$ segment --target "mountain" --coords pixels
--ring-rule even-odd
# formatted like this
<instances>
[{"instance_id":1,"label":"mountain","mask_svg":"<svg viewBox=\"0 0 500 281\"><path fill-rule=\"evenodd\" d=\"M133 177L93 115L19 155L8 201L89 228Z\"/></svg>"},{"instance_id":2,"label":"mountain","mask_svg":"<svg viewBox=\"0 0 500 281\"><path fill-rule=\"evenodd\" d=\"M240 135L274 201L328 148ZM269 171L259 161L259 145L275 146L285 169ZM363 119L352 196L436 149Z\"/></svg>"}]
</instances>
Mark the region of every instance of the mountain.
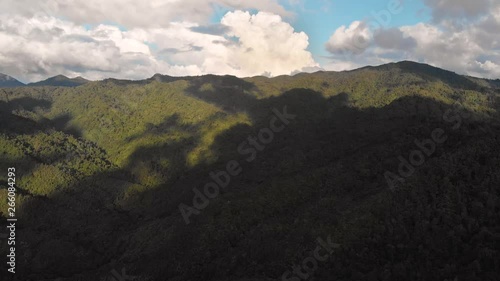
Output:
<instances>
[{"instance_id":1,"label":"mountain","mask_svg":"<svg viewBox=\"0 0 500 281\"><path fill-rule=\"evenodd\" d=\"M52 77L40 82L32 83L28 84L28 86L52 86L71 87L76 87L91 82L81 77L71 78L69 78L63 75L58 75L53 77Z\"/></svg>"},{"instance_id":2,"label":"mountain","mask_svg":"<svg viewBox=\"0 0 500 281\"><path fill-rule=\"evenodd\" d=\"M174 77L166 75L159 74L155 74L155 75L144 81L150 82L154 81L166 83L172 82L180 80L186 80L190 78L188 77Z\"/></svg>"},{"instance_id":3,"label":"mountain","mask_svg":"<svg viewBox=\"0 0 500 281\"><path fill-rule=\"evenodd\" d=\"M264 281L273 280L498 280L500 253L500 92L494 81L464 76L424 64L403 62L349 71L306 73L291 76L242 78L211 75L175 78L159 75L141 81L107 80L85 84L77 88L24 87L13 89L0 89L0 172L16 167L18 217L23 226L16 228L16 260L17 270L15 280L52 280L81 281L121 279L148 280ZM8 190L0 188L0 217L8 218ZM0 182L6 187L10 181L6 172L0 174ZM7 243L0 243L0 251L9 253Z\"/></svg>"},{"instance_id":4,"label":"mountain","mask_svg":"<svg viewBox=\"0 0 500 281\"><path fill-rule=\"evenodd\" d=\"M24 86L24 84L17 80L7 75L3 74L0 73L0 88L3 87L9 88L14 87L19 87Z\"/></svg>"}]
</instances>

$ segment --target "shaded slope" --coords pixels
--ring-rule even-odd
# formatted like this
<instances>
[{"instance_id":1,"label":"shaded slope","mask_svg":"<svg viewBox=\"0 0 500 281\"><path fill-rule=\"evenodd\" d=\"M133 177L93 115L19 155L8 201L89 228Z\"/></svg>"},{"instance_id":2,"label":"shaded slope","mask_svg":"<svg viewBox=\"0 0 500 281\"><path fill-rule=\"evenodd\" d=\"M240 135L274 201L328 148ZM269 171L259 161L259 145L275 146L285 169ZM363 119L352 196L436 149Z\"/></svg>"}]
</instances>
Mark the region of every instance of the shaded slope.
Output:
<instances>
[{"instance_id":1,"label":"shaded slope","mask_svg":"<svg viewBox=\"0 0 500 281\"><path fill-rule=\"evenodd\" d=\"M15 87L21 87L26 85L24 84L10 76L3 74L0 73L0 87L10 88Z\"/></svg>"}]
</instances>

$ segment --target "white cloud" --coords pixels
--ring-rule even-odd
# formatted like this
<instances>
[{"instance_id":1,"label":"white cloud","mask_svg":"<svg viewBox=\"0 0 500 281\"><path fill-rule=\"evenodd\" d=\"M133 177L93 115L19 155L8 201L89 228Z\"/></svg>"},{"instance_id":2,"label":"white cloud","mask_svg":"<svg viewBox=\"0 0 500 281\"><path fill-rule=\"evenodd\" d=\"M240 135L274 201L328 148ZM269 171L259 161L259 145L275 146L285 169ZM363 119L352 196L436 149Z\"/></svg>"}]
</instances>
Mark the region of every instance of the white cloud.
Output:
<instances>
[{"instance_id":1,"label":"white cloud","mask_svg":"<svg viewBox=\"0 0 500 281\"><path fill-rule=\"evenodd\" d=\"M294 31L293 27L287 23L283 22L280 16L261 12L253 16L247 12L238 11L228 14L220 21L231 28L228 35L238 38L238 44L229 47L229 57L232 64L236 64L241 70L241 74L246 76L251 75L258 75L268 71L272 75L289 74L294 71L309 67L319 66L314 61L310 52L305 49L308 47L308 36L303 32L298 33ZM211 69L208 71L216 71L216 69Z\"/></svg>"},{"instance_id":2,"label":"white cloud","mask_svg":"<svg viewBox=\"0 0 500 281\"><path fill-rule=\"evenodd\" d=\"M496 0L473 0L475 1L467 0L424 0L424 3L432 9L432 15L435 21L441 21L446 19L463 20L473 19L479 16L485 15L491 11L493 5Z\"/></svg>"},{"instance_id":3,"label":"white cloud","mask_svg":"<svg viewBox=\"0 0 500 281\"><path fill-rule=\"evenodd\" d=\"M330 52L334 54L344 54L348 53L353 54L360 54L364 52L369 45L372 37L372 33L368 26L364 22L358 21L354 21L349 27L343 26L337 29L326 44L326 49Z\"/></svg>"},{"instance_id":4,"label":"white cloud","mask_svg":"<svg viewBox=\"0 0 500 281\"><path fill-rule=\"evenodd\" d=\"M483 77L496 78L500 78L500 65L492 61L500 62L500 50L492 48L492 44L478 39L478 30L474 24L462 30L449 30L443 29L427 24L416 24L418 25L401 27L401 31L408 37L412 38L418 43L415 49L408 58L432 64L436 66L452 70L461 74L465 74Z\"/></svg>"},{"instance_id":5,"label":"white cloud","mask_svg":"<svg viewBox=\"0 0 500 281\"><path fill-rule=\"evenodd\" d=\"M468 2L460 1L441 0L433 2L435 21L431 23L420 23L413 25L396 28L371 30L357 21L353 22L349 28L341 27L335 32L327 43L326 48L332 55L331 62L324 66L329 70L350 69L360 66L372 64L381 64L392 61L407 60L418 61L454 71L458 73L495 79L500 78L500 18L500 2L494 2L487 0L490 5L488 12L473 6ZM368 43L359 47L351 42L356 38L372 38ZM459 14L467 17L462 21L456 21L453 17L460 19ZM456 5L444 15L446 8L452 4ZM341 50L349 50L351 55L347 55Z\"/></svg>"},{"instance_id":6,"label":"white cloud","mask_svg":"<svg viewBox=\"0 0 500 281\"><path fill-rule=\"evenodd\" d=\"M148 0L141 1L133 0L87 0L83 1L73 0L0 0L0 13L21 15L29 18L38 15L59 17L78 24L99 24L105 22L111 22L129 28L139 27L143 28L150 27L166 27L173 21L206 22L212 15L225 9L252 9L269 12L285 16L292 15L287 11L275 0L254 0L250 1L240 0Z\"/></svg>"},{"instance_id":7,"label":"white cloud","mask_svg":"<svg viewBox=\"0 0 500 281\"><path fill-rule=\"evenodd\" d=\"M305 33L298 33L277 14L261 12L253 15L248 12L237 11L227 13L222 20L223 27L215 35L196 31L200 24L189 22L170 22L167 27L134 28L124 31L115 26L102 24L89 29L69 21L47 16L36 16L32 17L0 15L0 71L26 81L34 81L60 74L71 76L83 76L90 79L100 79L110 77L141 79L160 73L171 75L197 75L209 73L248 76L270 73L274 75L288 74L317 65L307 50L308 38Z\"/></svg>"},{"instance_id":8,"label":"white cloud","mask_svg":"<svg viewBox=\"0 0 500 281\"><path fill-rule=\"evenodd\" d=\"M389 29L381 29L376 31L373 38L375 44L383 48L390 49L398 50L407 51L413 50L417 43L415 39L411 37L405 37L405 35L400 29L396 28L391 28Z\"/></svg>"}]
</instances>

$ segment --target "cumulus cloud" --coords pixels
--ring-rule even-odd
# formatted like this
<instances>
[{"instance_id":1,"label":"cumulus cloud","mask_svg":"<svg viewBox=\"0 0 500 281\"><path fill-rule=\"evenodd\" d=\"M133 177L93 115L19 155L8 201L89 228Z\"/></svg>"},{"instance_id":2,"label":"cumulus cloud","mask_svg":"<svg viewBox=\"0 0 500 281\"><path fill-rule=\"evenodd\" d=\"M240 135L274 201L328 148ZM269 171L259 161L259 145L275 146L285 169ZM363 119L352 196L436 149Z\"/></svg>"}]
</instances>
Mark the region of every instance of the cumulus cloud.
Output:
<instances>
[{"instance_id":1,"label":"cumulus cloud","mask_svg":"<svg viewBox=\"0 0 500 281\"><path fill-rule=\"evenodd\" d=\"M367 65L381 64L393 61L406 60L412 60L427 63L463 74L496 79L500 77L500 37L500 2L478 0L488 8L477 7L477 2L473 5L468 1L460 1L439 0L427 2L433 9L434 20L429 23L420 23L413 25L387 29L375 29L371 26L362 28L359 21L353 22L349 28L343 27L335 31L325 47L332 55L331 60L324 68L331 70L342 70ZM348 48L357 45L352 43L352 38L356 38L360 33L362 38L373 38L360 48ZM351 50L351 55L346 55L338 51L343 49Z\"/></svg>"},{"instance_id":2,"label":"cumulus cloud","mask_svg":"<svg viewBox=\"0 0 500 281\"><path fill-rule=\"evenodd\" d=\"M21 17L7 17L3 16L0 20L0 64L3 71L27 81L33 81L60 73L71 76L82 75L92 78L99 78L97 74L111 75L121 73L128 77L134 71L139 73L154 64L148 46L116 28L112 26L100 25L90 31L68 22L49 17L37 17L29 19Z\"/></svg>"},{"instance_id":3,"label":"cumulus cloud","mask_svg":"<svg viewBox=\"0 0 500 281\"><path fill-rule=\"evenodd\" d=\"M199 75L208 73L244 76L260 75L267 72L273 75L289 74L300 69L317 66L311 55L306 49L308 45L308 36L304 33L298 33L277 14L261 12L252 15L248 12L236 11L226 13L220 24L212 26L189 22L170 22L167 27L134 28L125 30L113 25L101 24L90 28L82 26L70 21L48 16L36 16L28 18L23 16L0 15L0 71L14 76L28 82L42 79L58 74L70 76L82 76L92 79L100 79L110 77L141 79L160 73L171 75Z\"/></svg>"},{"instance_id":4,"label":"cumulus cloud","mask_svg":"<svg viewBox=\"0 0 500 281\"><path fill-rule=\"evenodd\" d=\"M374 43L382 48L389 49L393 49L407 51L411 50L417 46L417 42L414 38L410 37L405 37L405 35L400 29L394 28L389 29L384 29L376 31L374 35Z\"/></svg>"},{"instance_id":5,"label":"cumulus cloud","mask_svg":"<svg viewBox=\"0 0 500 281\"><path fill-rule=\"evenodd\" d=\"M227 14L222 20L222 24L229 26L231 30L228 35L238 38L238 44L229 48L228 55L232 63L237 65L243 75L257 75L268 71L272 75L289 74L294 71L305 68L318 66L315 62L310 52L306 50L308 46L308 36L303 32L297 33L290 24L284 22L280 16L261 12L253 16L249 12L235 11ZM214 71L217 69L212 69L209 71Z\"/></svg>"},{"instance_id":6,"label":"cumulus cloud","mask_svg":"<svg viewBox=\"0 0 500 281\"><path fill-rule=\"evenodd\" d=\"M343 54L347 53L354 54L360 54L364 52L369 46L372 35L372 31L371 31L366 23L359 21L355 21L348 27L342 26L335 31L326 44L326 49L330 52L334 54Z\"/></svg>"},{"instance_id":7,"label":"cumulus cloud","mask_svg":"<svg viewBox=\"0 0 500 281\"><path fill-rule=\"evenodd\" d=\"M500 65L497 64L500 60L500 52L496 46L499 42L487 42L492 38L486 37L484 41L479 39L479 33L484 32L475 25L469 26L462 30L456 31L448 30L428 24L416 24L418 25L401 27L400 29L407 37L414 38L418 43L415 49L409 56L410 59L418 60L424 62L430 63L437 66L453 70L459 73L483 77L494 78L500 77Z\"/></svg>"},{"instance_id":8,"label":"cumulus cloud","mask_svg":"<svg viewBox=\"0 0 500 281\"><path fill-rule=\"evenodd\" d=\"M452 18L453 19L473 19L479 16L485 15L490 12L496 0L473 0L475 1L467 0L424 0L424 2L427 6L431 8L434 20L439 21Z\"/></svg>"}]
</instances>

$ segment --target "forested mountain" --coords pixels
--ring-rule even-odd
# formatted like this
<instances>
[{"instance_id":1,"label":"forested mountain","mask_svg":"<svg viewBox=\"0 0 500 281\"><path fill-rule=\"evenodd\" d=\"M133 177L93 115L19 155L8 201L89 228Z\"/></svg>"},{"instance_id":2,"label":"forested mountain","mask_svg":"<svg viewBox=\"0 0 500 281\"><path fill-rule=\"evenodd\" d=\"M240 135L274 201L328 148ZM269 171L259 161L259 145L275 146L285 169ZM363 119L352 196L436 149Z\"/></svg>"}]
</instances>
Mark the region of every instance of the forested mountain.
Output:
<instances>
[{"instance_id":1,"label":"forested mountain","mask_svg":"<svg viewBox=\"0 0 500 281\"><path fill-rule=\"evenodd\" d=\"M70 87L74 87L82 85L87 83L91 81L85 79L81 77L71 78L69 78L63 75L58 75L53 77L52 77L42 81L28 84L28 86L51 86Z\"/></svg>"},{"instance_id":2,"label":"forested mountain","mask_svg":"<svg viewBox=\"0 0 500 281\"><path fill-rule=\"evenodd\" d=\"M119 280L116 275L125 273L137 280L198 280L249 281L272 280L498 280L500 271L500 85L495 81L463 76L423 64L403 62L345 72L321 72L291 76L239 78L228 76L173 77L158 75L144 81L108 80L86 83L77 87L29 87L0 89L0 181L5 187L8 167L16 167L18 219L17 280ZM334 244L327 260L318 263L312 273L304 270L288 274L314 253L319 238ZM6 219L7 191L0 191L0 214ZM208 182L219 186L219 195L206 189ZM0 251L7 252L7 243L1 242Z\"/></svg>"},{"instance_id":3,"label":"forested mountain","mask_svg":"<svg viewBox=\"0 0 500 281\"><path fill-rule=\"evenodd\" d=\"M7 88L24 86L25 85L21 82L7 75L0 73L0 88L4 87Z\"/></svg>"}]
</instances>

